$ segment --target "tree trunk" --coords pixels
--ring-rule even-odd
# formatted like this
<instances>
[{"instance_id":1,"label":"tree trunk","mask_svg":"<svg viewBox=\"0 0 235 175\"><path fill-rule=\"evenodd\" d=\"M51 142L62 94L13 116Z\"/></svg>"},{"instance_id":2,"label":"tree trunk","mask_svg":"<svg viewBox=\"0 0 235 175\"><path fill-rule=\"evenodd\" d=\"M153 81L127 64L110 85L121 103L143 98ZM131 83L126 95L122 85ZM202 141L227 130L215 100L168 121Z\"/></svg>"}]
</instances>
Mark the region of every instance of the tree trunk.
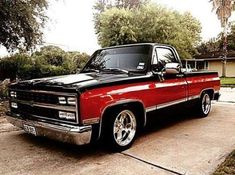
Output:
<instances>
[{"instance_id":1,"label":"tree trunk","mask_svg":"<svg viewBox=\"0 0 235 175\"><path fill-rule=\"evenodd\" d=\"M223 63L222 70L222 77L226 77L226 70L227 56L227 25L225 25L223 35L223 40L224 38L223 42L224 40L223 45L223 54L224 52L223 58L222 65Z\"/></svg>"}]
</instances>

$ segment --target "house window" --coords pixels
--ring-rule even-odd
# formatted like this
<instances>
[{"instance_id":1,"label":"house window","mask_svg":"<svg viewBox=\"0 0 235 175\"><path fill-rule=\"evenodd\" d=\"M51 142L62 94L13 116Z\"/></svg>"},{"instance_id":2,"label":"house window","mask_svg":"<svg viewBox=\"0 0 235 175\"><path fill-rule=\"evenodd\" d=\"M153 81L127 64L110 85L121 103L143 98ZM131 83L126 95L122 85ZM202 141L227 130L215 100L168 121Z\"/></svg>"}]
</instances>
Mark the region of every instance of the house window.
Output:
<instances>
[{"instance_id":1,"label":"house window","mask_svg":"<svg viewBox=\"0 0 235 175\"><path fill-rule=\"evenodd\" d=\"M208 61L204 61L204 69L208 69Z\"/></svg>"}]
</instances>

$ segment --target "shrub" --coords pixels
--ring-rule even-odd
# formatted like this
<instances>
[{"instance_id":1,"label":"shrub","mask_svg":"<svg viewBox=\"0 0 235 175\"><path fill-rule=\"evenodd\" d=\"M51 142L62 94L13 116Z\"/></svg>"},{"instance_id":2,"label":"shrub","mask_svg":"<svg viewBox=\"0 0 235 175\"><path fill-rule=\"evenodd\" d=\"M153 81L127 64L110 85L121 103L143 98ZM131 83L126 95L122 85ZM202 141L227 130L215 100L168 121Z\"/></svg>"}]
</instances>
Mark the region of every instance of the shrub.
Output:
<instances>
[{"instance_id":1,"label":"shrub","mask_svg":"<svg viewBox=\"0 0 235 175\"><path fill-rule=\"evenodd\" d=\"M12 81L18 78L23 80L28 79L38 78L50 76L54 76L67 74L76 73L78 69L82 68L88 60L89 55L85 53L75 52L66 52L59 48L54 46L47 46L42 48L40 52L35 52L30 56L26 54L16 54L9 57L5 57L0 60L0 81L8 78Z\"/></svg>"}]
</instances>

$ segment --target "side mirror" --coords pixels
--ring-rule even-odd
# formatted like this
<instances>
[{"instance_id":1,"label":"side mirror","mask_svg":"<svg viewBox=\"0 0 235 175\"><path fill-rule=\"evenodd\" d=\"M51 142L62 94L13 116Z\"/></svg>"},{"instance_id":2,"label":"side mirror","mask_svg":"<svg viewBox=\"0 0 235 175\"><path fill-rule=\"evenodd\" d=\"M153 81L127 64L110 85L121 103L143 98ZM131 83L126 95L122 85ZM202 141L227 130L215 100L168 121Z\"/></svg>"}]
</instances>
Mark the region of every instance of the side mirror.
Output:
<instances>
[{"instance_id":1,"label":"side mirror","mask_svg":"<svg viewBox=\"0 0 235 175\"><path fill-rule=\"evenodd\" d=\"M180 73L180 69L181 67L179 63L167 63L165 66L165 70L166 74L176 74Z\"/></svg>"}]
</instances>

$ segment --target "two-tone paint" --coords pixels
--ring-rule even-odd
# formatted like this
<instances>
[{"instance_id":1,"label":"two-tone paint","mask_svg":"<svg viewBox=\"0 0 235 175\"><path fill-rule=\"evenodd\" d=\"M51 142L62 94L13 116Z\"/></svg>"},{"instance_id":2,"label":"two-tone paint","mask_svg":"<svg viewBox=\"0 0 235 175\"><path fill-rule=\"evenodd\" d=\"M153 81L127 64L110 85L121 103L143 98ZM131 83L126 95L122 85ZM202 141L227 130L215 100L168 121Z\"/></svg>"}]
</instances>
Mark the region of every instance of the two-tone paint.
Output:
<instances>
[{"instance_id":1,"label":"two-tone paint","mask_svg":"<svg viewBox=\"0 0 235 175\"><path fill-rule=\"evenodd\" d=\"M166 107L199 98L202 92L210 90L214 94L219 92L220 86L220 81L217 73L209 72L205 73L201 72L200 75L197 71L197 73L183 73L183 76L169 79L165 79L164 81L160 81L156 76L152 75L146 76L146 81L133 83L125 83L111 86L88 89L81 93L80 98L80 115L81 121L85 124L98 123L101 119L105 111L108 107L112 107L116 105L122 104L126 104L135 102L143 106L145 112L149 112L158 109Z\"/></svg>"},{"instance_id":2,"label":"two-tone paint","mask_svg":"<svg viewBox=\"0 0 235 175\"><path fill-rule=\"evenodd\" d=\"M158 74L151 69L156 47L166 47L171 49L180 64L180 59L174 48L170 46L155 44L147 44L152 46L152 59L146 72L138 74L131 74L108 72L95 72L83 73L62 76L37 79L19 82L13 84L9 87L11 91L22 91L39 93L47 93L72 95L77 98L75 108L77 121L69 123L61 120L53 121L50 117L44 118L37 116L34 118L29 118L15 114L11 110L10 114L9 121L17 126L22 127L24 123L31 124L38 129L39 135L48 136L57 139L70 141L72 140L77 144L85 144L90 142L91 138L91 133L95 135L100 136L103 121L106 110L119 105L127 105L132 104L138 110L142 111L141 117L142 121L141 125L145 126L147 119L147 113L159 109L194 100L199 99L204 91L208 91L212 98L217 99L220 87L220 81L217 72L210 72L206 71L196 72L180 72L174 75ZM27 105L58 109L61 109L61 106L57 104L52 105L44 104L39 104L32 101L24 102ZM99 126L97 132L99 133L94 133L93 126ZM23 102L16 99L10 99L10 102L15 100L18 104ZM119 46L123 48L128 46ZM53 132L58 133L53 135ZM57 137L59 135L62 137Z\"/></svg>"}]
</instances>

